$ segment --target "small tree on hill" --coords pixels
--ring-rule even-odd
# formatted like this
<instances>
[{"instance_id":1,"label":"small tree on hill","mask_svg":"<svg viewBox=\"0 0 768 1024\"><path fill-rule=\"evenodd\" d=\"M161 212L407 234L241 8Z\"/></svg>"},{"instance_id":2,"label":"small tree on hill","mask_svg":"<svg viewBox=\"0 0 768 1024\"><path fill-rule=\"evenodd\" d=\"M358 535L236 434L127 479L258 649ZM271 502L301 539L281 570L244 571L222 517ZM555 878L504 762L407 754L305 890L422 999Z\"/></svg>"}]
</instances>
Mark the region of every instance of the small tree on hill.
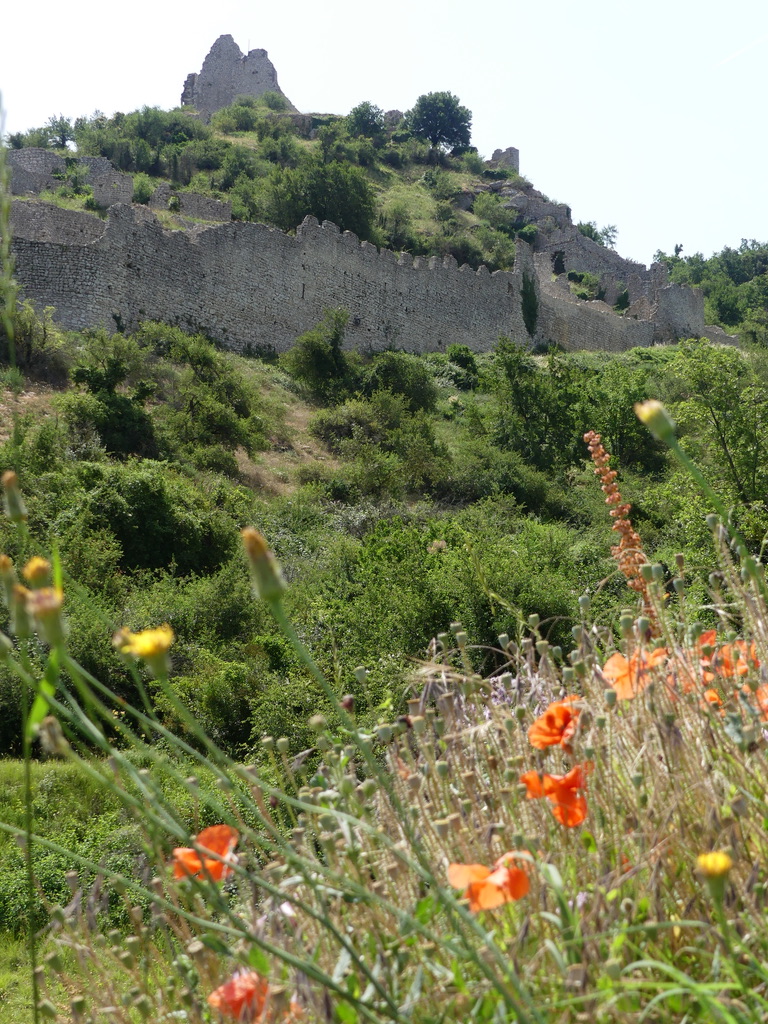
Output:
<instances>
[{"instance_id":1,"label":"small tree on hill","mask_svg":"<svg viewBox=\"0 0 768 1024\"><path fill-rule=\"evenodd\" d=\"M415 137L429 140L434 149L440 147L447 148L465 147L470 144L472 112L460 104L459 98L448 92L432 92L419 97L412 110L408 111L405 116L407 126Z\"/></svg>"},{"instance_id":2,"label":"small tree on hill","mask_svg":"<svg viewBox=\"0 0 768 1024\"><path fill-rule=\"evenodd\" d=\"M369 138L376 142L383 141L385 127L383 110L368 101L364 101L352 109L346 119L346 129L353 138L362 137Z\"/></svg>"}]
</instances>

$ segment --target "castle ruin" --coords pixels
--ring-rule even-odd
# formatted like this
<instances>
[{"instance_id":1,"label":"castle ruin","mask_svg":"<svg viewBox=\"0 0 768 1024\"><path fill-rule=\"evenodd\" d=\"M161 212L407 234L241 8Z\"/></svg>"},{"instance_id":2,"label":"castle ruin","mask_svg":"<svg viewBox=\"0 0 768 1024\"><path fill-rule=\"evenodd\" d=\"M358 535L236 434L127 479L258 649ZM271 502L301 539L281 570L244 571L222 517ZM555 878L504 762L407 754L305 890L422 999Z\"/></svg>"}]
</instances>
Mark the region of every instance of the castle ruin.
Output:
<instances>
[{"instance_id":1,"label":"castle ruin","mask_svg":"<svg viewBox=\"0 0 768 1024\"><path fill-rule=\"evenodd\" d=\"M12 247L21 293L39 305L55 307L55 317L64 328L134 329L141 320L161 320L203 333L232 350L284 350L321 319L326 308L344 306L351 312L345 344L366 351L398 348L417 353L440 350L459 342L477 351L489 350L503 334L527 348L598 349L614 352L696 336L732 342L720 328L705 326L701 292L668 282L666 266L657 264L648 269L580 234L566 205L553 203L519 177L492 181L456 199L469 210L479 190L494 192L520 223L537 227L533 247L518 239L512 272L460 267L452 257L426 258L381 250L332 224L307 217L292 236L261 224L232 222L230 204L161 184L146 206L132 205L133 178L116 170L106 158L64 158L47 150L10 150ZM276 72L263 49L243 55L229 34L216 40L199 74L188 76L182 99L206 118L241 95L256 96L279 89ZM33 198L59 185L74 163L93 191L96 204L110 208L106 220L89 213L66 210ZM586 301L573 293L568 277L587 272L599 281L600 300ZM519 152L513 148L495 151L490 166L519 169ZM174 231L163 227L153 211L172 210L176 216ZM620 315L614 307L620 297L625 308Z\"/></svg>"},{"instance_id":2,"label":"castle ruin","mask_svg":"<svg viewBox=\"0 0 768 1024\"><path fill-rule=\"evenodd\" d=\"M276 92L285 98L289 112L297 111L284 95L278 84L276 71L265 49L254 49L244 55L230 34L218 38L207 55L199 73L190 73L186 78L181 97L181 104L193 106L206 121L218 110L233 103L238 96L258 97L267 92Z\"/></svg>"}]
</instances>

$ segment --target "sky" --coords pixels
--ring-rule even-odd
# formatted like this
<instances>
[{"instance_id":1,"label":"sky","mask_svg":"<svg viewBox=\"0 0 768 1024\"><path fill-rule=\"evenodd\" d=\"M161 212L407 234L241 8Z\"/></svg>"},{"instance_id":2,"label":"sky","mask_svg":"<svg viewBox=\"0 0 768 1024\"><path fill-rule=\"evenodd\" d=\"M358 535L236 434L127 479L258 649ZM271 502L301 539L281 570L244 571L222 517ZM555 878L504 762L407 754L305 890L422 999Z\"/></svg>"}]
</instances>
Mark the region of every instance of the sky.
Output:
<instances>
[{"instance_id":1,"label":"sky","mask_svg":"<svg viewBox=\"0 0 768 1024\"><path fill-rule=\"evenodd\" d=\"M365 99L384 109L408 110L423 92L450 90L473 112L472 142L487 159L495 148L518 147L521 172L547 197L570 205L574 219L618 226L617 251L648 265L656 251L710 254L748 238L768 243L766 95L765 70L768 65L768 3L760 0L602 0L487 0L479 5L457 0L394 0L374 5L364 0L296 0L280 2L135 0L119 9L95 0L72 4L43 0L33 8L6 4L0 16L0 88L8 133L40 126L52 115L76 116L134 110L143 106L177 107L186 74L198 70L217 36L230 33L243 51L265 48L277 70L279 85L299 110L343 114Z\"/></svg>"}]
</instances>

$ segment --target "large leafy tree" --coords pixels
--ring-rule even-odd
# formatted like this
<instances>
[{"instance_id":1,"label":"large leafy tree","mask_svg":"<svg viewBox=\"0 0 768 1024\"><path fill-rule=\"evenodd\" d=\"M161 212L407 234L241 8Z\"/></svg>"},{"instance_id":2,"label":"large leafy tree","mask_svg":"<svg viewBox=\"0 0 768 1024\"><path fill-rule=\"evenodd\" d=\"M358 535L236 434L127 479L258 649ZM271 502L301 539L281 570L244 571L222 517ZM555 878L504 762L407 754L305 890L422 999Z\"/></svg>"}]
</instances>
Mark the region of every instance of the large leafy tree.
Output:
<instances>
[{"instance_id":1,"label":"large leafy tree","mask_svg":"<svg viewBox=\"0 0 768 1024\"><path fill-rule=\"evenodd\" d=\"M433 147L453 148L470 146L472 112L460 104L459 98L449 92L432 92L419 97L411 110L406 113L406 122L410 131L417 137L429 140Z\"/></svg>"},{"instance_id":2,"label":"large leafy tree","mask_svg":"<svg viewBox=\"0 0 768 1024\"><path fill-rule=\"evenodd\" d=\"M319 221L330 220L342 229L353 231L362 239L371 238L375 205L373 193L363 172L358 168L334 161L326 164L314 161L309 161L296 169L275 170L269 182L269 212L271 221L284 230L292 230L308 215L314 215Z\"/></svg>"}]
</instances>

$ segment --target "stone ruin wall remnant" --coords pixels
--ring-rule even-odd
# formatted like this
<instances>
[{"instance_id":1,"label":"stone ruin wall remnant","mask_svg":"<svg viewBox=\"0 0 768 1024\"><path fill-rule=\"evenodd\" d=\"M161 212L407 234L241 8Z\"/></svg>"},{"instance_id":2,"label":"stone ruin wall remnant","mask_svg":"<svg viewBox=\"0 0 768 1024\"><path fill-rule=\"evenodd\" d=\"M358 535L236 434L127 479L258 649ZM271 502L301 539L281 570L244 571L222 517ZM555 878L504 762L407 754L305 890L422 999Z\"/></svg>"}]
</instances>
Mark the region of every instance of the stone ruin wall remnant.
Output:
<instances>
[{"instance_id":1,"label":"stone ruin wall remnant","mask_svg":"<svg viewBox=\"0 0 768 1024\"><path fill-rule=\"evenodd\" d=\"M54 191L64 183L64 179L69 171L68 161L56 153L40 148L31 147L6 151L6 159L11 172L11 196L37 195L46 190ZM82 156L69 161L71 165L86 172L82 182L92 188L95 203L106 208L117 203L130 203L133 195L133 176L117 171L107 158Z\"/></svg>"},{"instance_id":2,"label":"stone ruin wall remnant","mask_svg":"<svg viewBox=\"0 0 768 1024\"><path fill-rule=\"evenodd\" d=\"M189 74L184 84L180 104L194 106L205 121L218 110L231 104L240 95L258 97L267 92L276 92L284 96L278 84L276 71L265 49L253 49L245 56L230 34L218 37L205 59L200 72ZM295 107L288 101L288 109L295 112Z\"/></svg>"},{"instance_id":3,"label":"stone ruin wall remnant","mask_svg":"<svg viewBox=\"0 0 768 1024\"><path fill-rule=\"evenodd\" d=\"M143 319L157 319L205 333L232 350L288 349L298 336L315 325L328 307L346 306L351 316L345 344L365 352L397 347L415 353L444 350L451 343L465 343L476 351L490 350L502 333L524 346L558 344L564 348L618 351L655 342L659 327L653 321L618 316L603 303L586 303L560 293L536 271L533 250L520 240L514 272L490 272L458 266L453 258L423 258L381 250L332 225L307 218L293 237L264 225L238 222L196 225L186 230L165 230L146 206L112 206L107 220L43 203L12 203L13 251L22 292L40 305L55 306L57 320L69 330L93 326L134 328ZM530 337L522 316L521 293L524 274L535 282L539 301L536 334ZM684 334L702 334L704 320L691 326Z\"/></svg>"}]
</instances>

